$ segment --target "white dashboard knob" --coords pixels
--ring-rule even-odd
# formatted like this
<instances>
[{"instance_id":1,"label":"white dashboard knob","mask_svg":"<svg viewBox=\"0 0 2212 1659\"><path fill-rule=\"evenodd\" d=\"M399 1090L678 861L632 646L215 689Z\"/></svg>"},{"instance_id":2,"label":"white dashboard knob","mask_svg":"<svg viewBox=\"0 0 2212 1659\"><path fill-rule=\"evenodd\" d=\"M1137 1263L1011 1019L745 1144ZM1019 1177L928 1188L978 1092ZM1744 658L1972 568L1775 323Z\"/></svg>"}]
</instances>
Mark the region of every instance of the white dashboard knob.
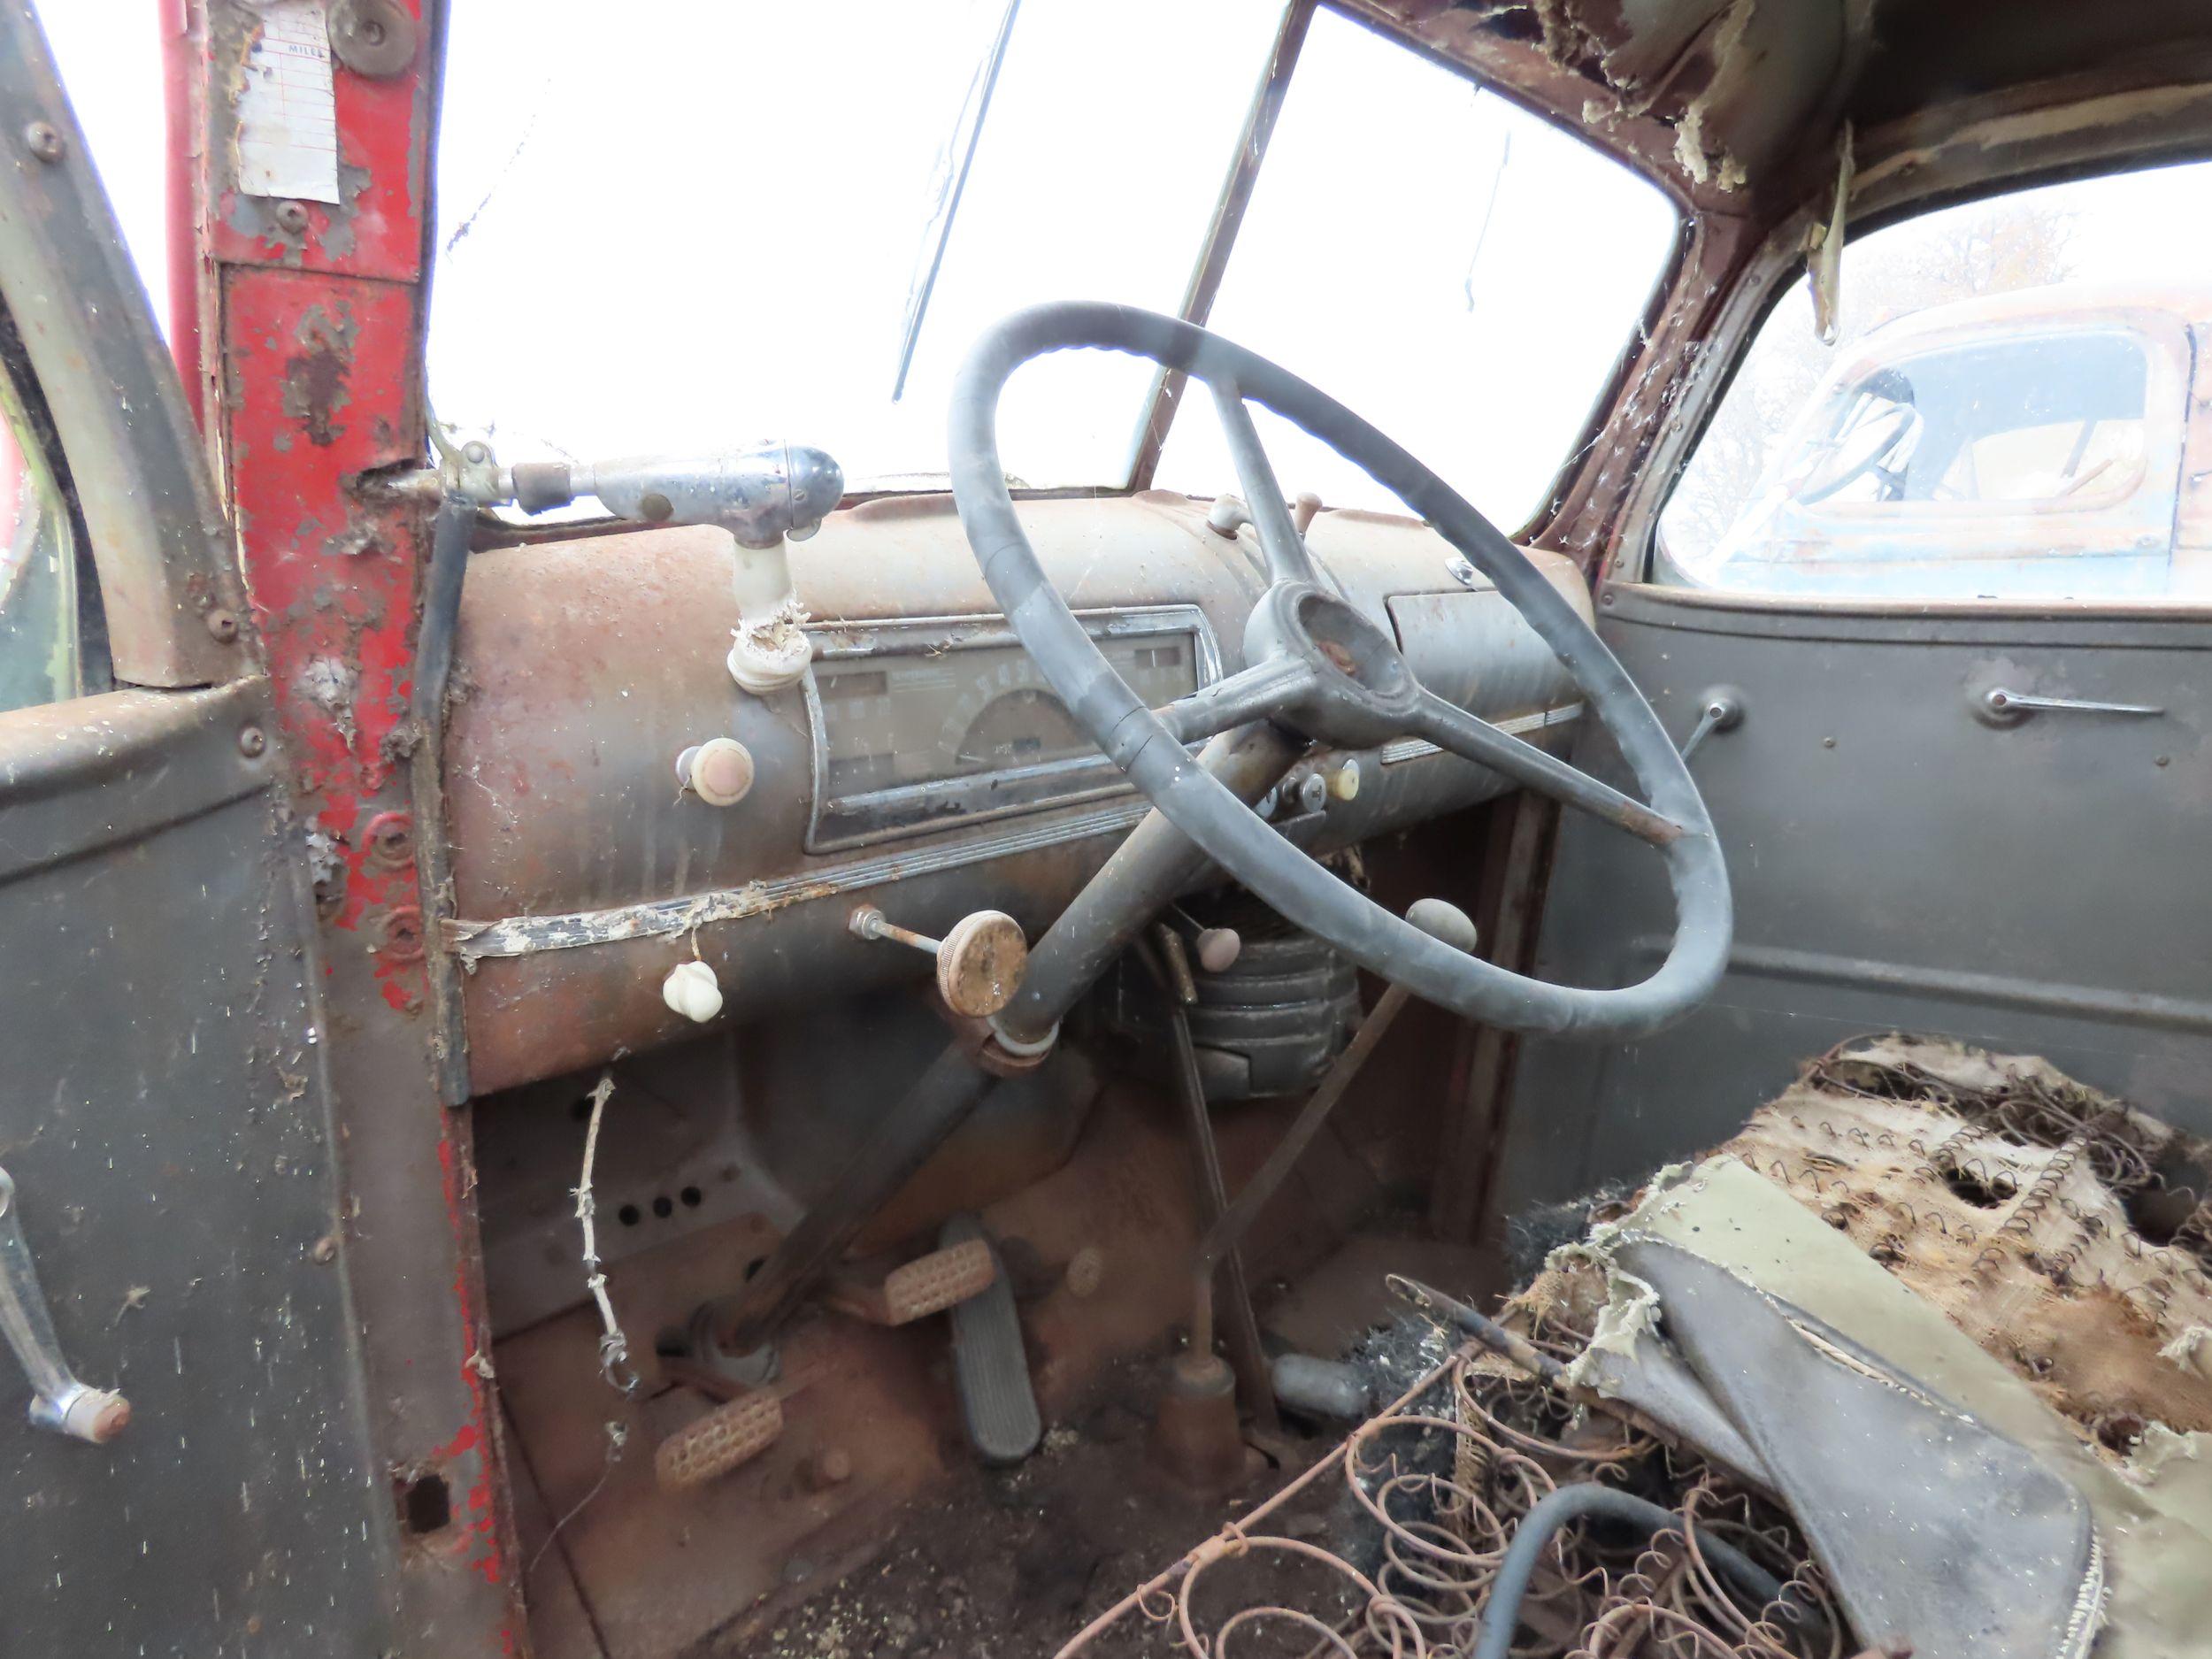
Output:
<instances>
[{"instance_id":1,"label":"white dashboard knob","mask_svg":"<svg viewBox=\"0 0 2212 1659\"><path fill-rule=\"evenodd\" d=\"M723 1009L724 1000L717 977L710 965L700 960L682 962L671 970L662 984L664 1000L672 1010L695 1022L703 1024L715 1018Z\"/></svg>"},{"instance_id":2,"label":"white dashboard knob","mask_svg":"<svg viewBox=\"0 0 2212 1659\"><path fill-rule=\"evenodd\" d=\"M1360 768L1356 758L1348 758L1334 771L1328 774L1326 781L1327 792L1331 798L1341 803L1349 803L1357 797L1362 780Z\"/></svg>"},{"instance_id":3,"label":"white dashboard knob","mask_svg":"<svg viewBox=\"0 0 2212 1659\"><path fill-rule=\"evenodd\" d=\"M750 753L741 742L729 737L717 737L685 749L678 757L677 769L680 783L706 803L719 807L734 805L748 795L755 780L755 765Z\"/></svg>"}]
</instances>

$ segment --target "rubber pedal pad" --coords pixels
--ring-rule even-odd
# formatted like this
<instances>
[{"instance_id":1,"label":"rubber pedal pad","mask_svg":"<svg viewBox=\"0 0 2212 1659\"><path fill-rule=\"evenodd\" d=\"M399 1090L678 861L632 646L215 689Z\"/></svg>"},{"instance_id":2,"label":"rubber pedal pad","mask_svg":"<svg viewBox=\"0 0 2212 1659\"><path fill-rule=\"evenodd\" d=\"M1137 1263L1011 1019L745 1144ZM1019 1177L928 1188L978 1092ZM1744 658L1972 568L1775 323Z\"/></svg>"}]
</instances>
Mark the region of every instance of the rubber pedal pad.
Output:
<instances>
[{"instance_id":1,"label":"rubber pedal pad","mask_svg":"<svg viewBox=\"0 0 2212 1659\"><path fill-rule=\"evenodd\" d=\"M785 1425L781 1401L777 1394L764 1390L725 1402L663 1439L655 1454L656 1479L664 1492L691 1490L718 1479L764 1451L780 1437Z\"/></svg>"},{"instance_id":2,"label":"rubber pedal pad","mask_svg":"<svg viewBox=\"0 0 2212 1659\"><path fill-rule=\"evenodd\" d=\"M895 1269L874 1284L845 1279L832 1282L827 1300L841 1311L880 1325L897 1326L938 1313L985 1292L997 1278L997 1267L987 1240L979 1236L949 1248L941 1248Z\"/></svg>"},{"instance_id":3,"label":"rubber pedal pad","mask_svg":"<svg viewBox=\"0 0 2212 1659\"><path fill-rule=\"evenodd\" d=\"M941 1250L980 1242L990 1254L995 1268L991 1284L980 1293L953 1306L950 1316L955 1379L965 1429L972 1446L987 1464L1013 1464L1034 1452L1042 1437L1042 1425L1031 1379L1019 1317L1011 1289L977 1217L959 1213L945 1222L939 1240Z\"/></svg>"}]
</instances>

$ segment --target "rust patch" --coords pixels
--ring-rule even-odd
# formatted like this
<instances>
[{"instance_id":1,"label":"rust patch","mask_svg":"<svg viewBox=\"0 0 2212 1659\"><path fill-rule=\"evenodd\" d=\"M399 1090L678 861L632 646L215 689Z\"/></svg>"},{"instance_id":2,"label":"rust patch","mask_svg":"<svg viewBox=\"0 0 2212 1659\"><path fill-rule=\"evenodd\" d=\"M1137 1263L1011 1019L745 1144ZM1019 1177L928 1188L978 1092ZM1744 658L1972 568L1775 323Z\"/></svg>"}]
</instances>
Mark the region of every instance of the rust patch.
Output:
<instances>
[{"instance_id":1,"label":"rust patch","mask_svg":"<svg viewBox=\"0 0 2212 1659\"><path fill-rule=\"evenodd\" d=\"M306 311L296 330L296 339L303 349L284 358L282 410L288 417L300 423L311 442L319 447L332 446L347 430L336 416L352 403L349 384L353 364L353 328L349 321L333 319L319 306Z\"/></svg>"}]
</instances>

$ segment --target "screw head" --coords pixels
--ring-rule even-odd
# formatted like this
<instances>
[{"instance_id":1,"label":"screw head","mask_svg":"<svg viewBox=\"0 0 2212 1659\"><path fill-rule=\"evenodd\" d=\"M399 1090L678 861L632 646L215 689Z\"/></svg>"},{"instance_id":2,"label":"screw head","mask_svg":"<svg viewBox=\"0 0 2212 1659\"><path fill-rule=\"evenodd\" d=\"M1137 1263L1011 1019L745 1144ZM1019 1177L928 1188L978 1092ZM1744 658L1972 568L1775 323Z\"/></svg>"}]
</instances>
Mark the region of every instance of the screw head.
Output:
<instances>
[{"instance_id":1,"label":"screw head","mask_svg":"<svg viewBox=\"0 0 2212 1659\"><path fill-rule=\"evenodd\" d=\"M309 223L308 211L304 204L296 200L288 200L280 204L274 211L274 217L279 226L288 234L302 234L307 230Z\"/></svg>"},{"instance_id":2,"label":"screw head","mask_svg":"<svg viewBox=\"0 0 2212 1659\"><path fill-rule=\"evenodd\" d=\"M240 752L249 758L259 757L265 752L267 746L266 733L259 726L249 726L241 730L237 741Z\"/></svg>"},{"instance_id":3,"label":"screw head","mask_svg":"<svg viewBox=\"0 0 2212 1659\"><path fill-rule=\"evenodd\" d=\"M65 144L58 129L45 121L33 121L24 128L23 138L27 148L36 159L48 163L58 161L64 153Z\"/></svg>"},{"instance_id":4,"label":"screw head","mask_svg":"<svg viewBox=\"0 0 2212 1659\"><path fill-rule=\"evenodd\" d=\"M240 626L237 615L227 609L217 608L205 612L204 623L208 632L218 641L227 643L237 639Z\"/></svg>"},{"instance_id":5,"label":"screw head","mask_svg":"<svg viewBox=\"0 0 2212 1659\"><path fill-rule=\"evenodd\" d=\"M472 465L480 465L488 462L492 457L488 446L480 440L471 440L463 445L462 452L464 458Z\"/></svg>"},{"instance_id":6,"label":"screw head","mask_svg":"<svg viewBox=\"0 0 2212 1659\"><path fill-rule=\"evenodd\" d=\"M412 853L411 818L405 812L387 812L373 818L365 829L365 839L369 849L381 857L394 862L403 861Z\"/></svg>"},{"instance_id":7,"label":"screw head","mask_svg":"<svg viewBox=\"0 0 2212 1659\"><path fill-rule=\"evenodd\" d=\"M326 1234L318 1240L311 1248L311 1255L312 1261L318 1265L328 1265L334 1262L338 1254L338 1243L335 1233Z\"/></svg>"},{"instance_id":8,"label":"screw head","mask_svg":"<svg viewBox=\"0 0 2212 1659\"><path fill-rule=\"evenodd\" d=\"M394 960L410 962L420 959L424 952L422 919L419 908L401 905L388 911L381 922L380 951Z\"/></svg>"}]
</instances>

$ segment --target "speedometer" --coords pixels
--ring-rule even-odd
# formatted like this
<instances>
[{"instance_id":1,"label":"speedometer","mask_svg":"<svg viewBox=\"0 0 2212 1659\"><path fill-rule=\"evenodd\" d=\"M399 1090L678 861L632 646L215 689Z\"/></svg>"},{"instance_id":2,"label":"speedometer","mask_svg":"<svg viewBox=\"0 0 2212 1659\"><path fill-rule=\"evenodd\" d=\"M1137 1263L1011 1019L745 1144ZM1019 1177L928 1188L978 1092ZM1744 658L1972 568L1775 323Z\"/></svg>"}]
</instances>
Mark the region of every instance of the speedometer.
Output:
<instances>
[{"instance_id":1,"label":"speedometer","mask_svg":"<svg viewBox=\"0 0 2212 1659\"><path fill-rule=\"evenodd\" d=\"M817 724L817 796L812 844L827 846L1091 798L1127 786L1083 732L1000 618L820 628L809 699ZM1171 607L1087 617L1084 620L1111 665L1149 706L1160 706L1212 680L1217 672L1210 635L1194 609Z\"/></svg>"}]
</instances>

